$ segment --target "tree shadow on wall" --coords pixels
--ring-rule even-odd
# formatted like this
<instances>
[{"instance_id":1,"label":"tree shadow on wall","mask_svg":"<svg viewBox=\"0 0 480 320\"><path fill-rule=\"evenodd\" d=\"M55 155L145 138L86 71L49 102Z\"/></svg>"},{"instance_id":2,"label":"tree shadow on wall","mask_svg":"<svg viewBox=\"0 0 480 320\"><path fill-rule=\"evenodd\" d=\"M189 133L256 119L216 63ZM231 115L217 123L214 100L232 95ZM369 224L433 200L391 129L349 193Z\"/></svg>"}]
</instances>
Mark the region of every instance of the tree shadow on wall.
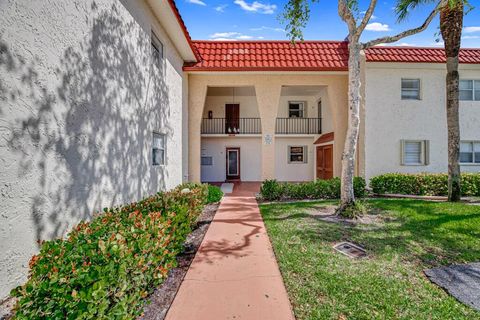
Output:
<instances>
[{"instance_id":1,"label":"tree shadow on wall","mask_svg":"<svg viewBox=\"0 0 480 320\"><path fill-rule=\"evenodd\" d=\"M8 145L10 150L20 154L18 181L28 184L35 180L34 193L30 196L31 214L37 239L45 239L62 236L71 224L90 217L93 211L109 206L132 201L165 188L166 173L162 167L152 166L150 154L152 131L160 129L169 136L173 130L169 125L170 114L168 92L164 75L165 66L153 66L150 51L150 30L144 30L129 15L127 20L123 11L115 5L105 10L100 10L92 3L93 15L90 32L81 42L66 49L57 68L53 70L59 83L54 87L46 82L38 60L28 61L10 51L7 44L0 39L0 69L10 79L18 79L16 86L1 85L0 93L5 105L15 106L20 101L30 101L29 112L24 112L10 123ZM31 180L32 172L36 172L38 179Z\"/></svg>"}]
</instances>

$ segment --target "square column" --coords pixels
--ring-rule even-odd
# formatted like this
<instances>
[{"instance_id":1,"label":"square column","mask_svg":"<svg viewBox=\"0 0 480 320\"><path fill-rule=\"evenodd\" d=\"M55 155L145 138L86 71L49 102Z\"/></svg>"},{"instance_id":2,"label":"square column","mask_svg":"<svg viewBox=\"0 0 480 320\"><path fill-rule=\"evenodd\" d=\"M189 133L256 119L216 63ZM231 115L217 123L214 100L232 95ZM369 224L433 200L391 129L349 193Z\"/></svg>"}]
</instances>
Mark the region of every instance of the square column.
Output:
<instances>
[{"instance_id":1,"label":"square column","mask_svg":"<svg viewBox=\"0 0 480 320\"><path fill-rule=\"evenodd\" d=\"M261 118L262 134L262 180L275 178L275 128L281 90L281 85L269 83L267 81L255 84L255 88L259 112Z\"/></svg>"}]
</instances>

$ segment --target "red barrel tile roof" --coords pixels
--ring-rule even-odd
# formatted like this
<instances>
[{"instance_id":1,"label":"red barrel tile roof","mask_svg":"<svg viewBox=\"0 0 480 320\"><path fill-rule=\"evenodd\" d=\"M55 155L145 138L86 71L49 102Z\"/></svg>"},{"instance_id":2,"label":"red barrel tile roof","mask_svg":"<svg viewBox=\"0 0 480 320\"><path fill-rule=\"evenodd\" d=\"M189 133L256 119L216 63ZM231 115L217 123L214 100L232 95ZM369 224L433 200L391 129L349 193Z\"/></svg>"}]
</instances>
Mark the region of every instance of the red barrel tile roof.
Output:
<instances>
[{"instance_id":1,"label":"red barrel tile roof","mask_svg":"<svg viewBox=\"0 0 480 320\"><path fill-rule=\"evenodd\" d=\"M189 71L344 71L348 70L348 43L344 41L311 41L297 42L294 46L288 41L193 41L193 45L197 50L201 58L199 63L184 65L184 70ZM368 62L403 62L426 63L445 63L445 57L443 48L395 47L375 47L366 50L366 58ZM460 62L468 64L480 64L480 49L462 49L460 53Z\"/></svg>"},{"instance_id":2,"label":"red barrel tile roof","mask_svg":"<svg viewBox=\"0 0 480 320\"><path fill-rule=\"evenodd\" d=\"M444 50L443 48L421 47L386 47L378 46L365 50L366 58L368 62L393 62L416 63L445 63L446 61ZM461 49L459 57L460 63L469 64L480 64L480 49Z\"/></svg>"},{"instance_id":3,"label":"red barrel tile roof","mask_svg":"<svg viewBox=\"0 0 480 320\"><path fill-rule=\"evenodd\" d=\"M343 71L347 70L348 64L348 43L340 41L311 41L297 42L294 46L288 41L193 41L194 46L196 47L202 59L199 63L185 66L184 70L195 71L205 70L212 71L329 71Z\"/></svg>"}]
</instances>

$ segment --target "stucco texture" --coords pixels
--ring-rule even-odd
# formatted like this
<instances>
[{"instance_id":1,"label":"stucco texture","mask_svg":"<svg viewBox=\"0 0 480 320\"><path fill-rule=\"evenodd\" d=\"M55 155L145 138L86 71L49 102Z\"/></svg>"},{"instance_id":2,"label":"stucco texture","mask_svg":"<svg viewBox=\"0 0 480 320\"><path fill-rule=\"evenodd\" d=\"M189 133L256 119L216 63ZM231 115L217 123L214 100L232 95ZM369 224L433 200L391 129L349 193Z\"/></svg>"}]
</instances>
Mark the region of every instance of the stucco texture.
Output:
<instances>
[{"instance_id":1,"label":"stucco texture","mask_svg":"<svg viewBox=\"0 0 480 320\"><path fill-rule=\"evenodd\" d=\"M367 179L380 174L391 172L413 173L424 172L447 172L447 132L445 102L445 78L446 72L444 64L413 64L405 63L399 64L369 63L366 70L365 123L365 166ZM480 140L479 120L480 116L480 102L474 102L460 101L460 118L461 140ZM428 140L430 145L429 164L412 166L401 165L401 139L406 140ZM421 100L401 100L401 82L402 78L420 79L421 87ZM477 79L480 72L480 67L475 65L460 65L460 79ZM480 166L461 165L461 171L480 171Z\"/></svg>"},{"instance_id":2,"label":"stucco texture","mask_svg":"<svg viewBox=\"0 0 480 320\"><path fill-rule=\"evenodd\" d=\"M30 257L38 251L36 240L62 237L78 220L90 218L92 213L104 207L130 202L163 189L171 188L182 181L182 60L162 28L142 1L98 0L94 1L30 0L1 1L0 4L0 154L0 199L1 203L0 230L0 297L4 297L15 286L25 281ZM151 160L152 134L153 130L167 135L167 166L152 166ZM165 60L164 66L152 64L150 42L151 27L164 44Z\"/></svg>"}]
</instances>

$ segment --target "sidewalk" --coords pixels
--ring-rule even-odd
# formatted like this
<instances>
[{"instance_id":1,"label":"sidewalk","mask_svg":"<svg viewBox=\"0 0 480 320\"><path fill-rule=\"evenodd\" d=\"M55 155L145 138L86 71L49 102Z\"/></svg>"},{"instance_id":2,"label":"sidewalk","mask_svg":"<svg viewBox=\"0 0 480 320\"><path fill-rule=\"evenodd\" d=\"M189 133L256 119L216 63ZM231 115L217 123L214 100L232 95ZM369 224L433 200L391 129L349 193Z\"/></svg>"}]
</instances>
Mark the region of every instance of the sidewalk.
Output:
<instances>
[{"instance_id":1,"label":"sidewalk","mask_svg":"<svg viewBox=\"0 0 480 320\"><path fill-rule=\"evenodd\" d=\"M228 195L223 199L215 217L191 265L168 313L166 319L175 320L260 319L294 319L286 291L271 246L254 194L258 189L258 183L242 183L235 186L233 194Z\"/></svg>"}]
</instances>

